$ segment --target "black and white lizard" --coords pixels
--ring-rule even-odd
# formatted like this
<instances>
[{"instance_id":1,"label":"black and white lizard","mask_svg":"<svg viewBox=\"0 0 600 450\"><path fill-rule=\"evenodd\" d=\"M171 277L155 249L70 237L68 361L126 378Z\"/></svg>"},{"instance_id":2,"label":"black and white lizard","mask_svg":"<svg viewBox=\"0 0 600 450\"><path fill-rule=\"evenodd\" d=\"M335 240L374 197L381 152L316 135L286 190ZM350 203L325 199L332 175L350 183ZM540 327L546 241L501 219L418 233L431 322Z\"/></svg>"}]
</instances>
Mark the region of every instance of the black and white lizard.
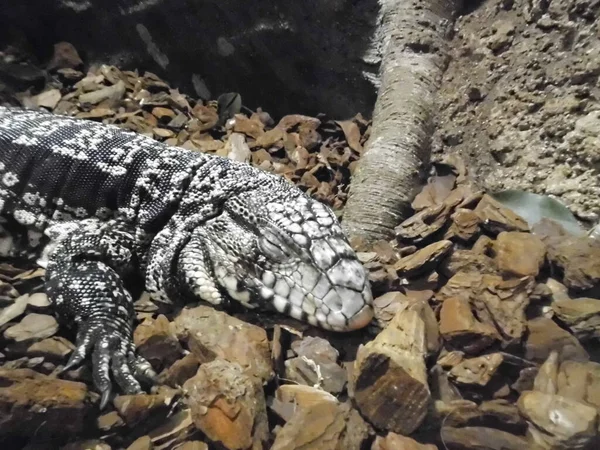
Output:
<instances>
[{"instance_id":1,"label":"black and white lizard","mask_svg":"<svg viewBox=\"0 0 600 450\"><path fill-rule=\"evenodd\" d=\"M27 257L46 269L46 291L60 321L77 327L76 349L64 370L80 364L91 352L95 387L102 393L101 406L106 405L112 389L110 374L125 393L141 392L140 382L156 377L149 363L137 355L132 341L133 301L125 283L133 275L144 277L146 289L156 301L203 300L216 305L233 298L248 308L267 307L329 330L348 331L366 326L372 318L372 295L365 271L344 236L335 214L326 206L304 194L285 179L243 163L165 145L150 138L113 126L36 111L0 107L0 257Z\"/></svg>"}]
</instances>

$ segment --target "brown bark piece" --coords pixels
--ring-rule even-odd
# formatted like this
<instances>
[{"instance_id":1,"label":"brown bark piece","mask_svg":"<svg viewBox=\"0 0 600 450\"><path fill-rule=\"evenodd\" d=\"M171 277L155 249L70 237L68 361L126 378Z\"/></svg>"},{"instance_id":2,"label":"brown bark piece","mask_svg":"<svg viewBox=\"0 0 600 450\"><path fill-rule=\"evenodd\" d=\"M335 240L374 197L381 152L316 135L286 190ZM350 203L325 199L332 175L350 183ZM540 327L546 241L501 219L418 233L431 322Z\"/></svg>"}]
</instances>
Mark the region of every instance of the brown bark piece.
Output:
<instances>
[{"instance_id":1,"label":"brown bark piece","mask_svg":"<svg viewBox=\"0 0 600 450\"><path fill-rule=\"evenodd\" d=\"M529 297L535 286L535 281L531 276L518 279L504 280L500 276L475 273L459 272L449 280L445 286L436 294L436 298L443 301L451 297L461 297L470 300L475 316L482 322L495 327L499 333L505 345L517 343L521 340L526 330L525 309L530 301Z\"/></svg>"},{"instance_id":2,"label":"brown bark piece","mask_svg":"<svg viewBox=\"0 0 600 450\"><path fill-rule=\"evenodd\" d=\"M57 379L42 375L30 369L0 369L0 436L18 435L22 436L61 435L75 435L83 431L85 423L85 417L92 405L89 399L86 385L82 383Z\"/></svg>"},{"instance_id":3,"label":"brown bark piece","mask_svg":"<svg viewBox=\"0 0 600 450\"><path fill-rule=\"evenodd\" d=\"M408 256L402 258L393 266L399 276L404 277L411 277L430 270L433 270L438 263L453 249L453 243L448 240L443 240L431 244L423 248Z\"/></svg>"},{"instance_id":4,"label":"brown bark piece","mask_svg":"<svg viewBox=\"0 0 600 450\"><path fill-rule=\"evenodd\" d=\"M429 444L422 444L411 438L390 432L384 437L378 435L372 445L371 450L437 450L436 446Z\"/></svg>"},{"instance_id":5,"label":"brown bark piece","mask_svg":"<svg viewBox=\"0 0 600 450\"><path fill-rule=\"evenodd\" d=\"M461 250L454 250L439 266L439 271L446 277L450 278L460 272L476 272L482 274L497 274L497 268L494 260L486 255L469 250Z\"/></svg>"},{"instance_id":6,"label":"brown bark piece","mask_svg":"<svg viewBox=\"0 0 600 450\"><path fill-rule=\"evenodd\" d=\"M268 438L268 426L265 400L261 385L244 373L240 365L219 359L202 365L198 371L197 375L187 381L183 386L187 394L187 403L191 409L194 425L212 440L220 443L229 450L239 450L253 448L257 449L264 448L264 444Z\"/></svg>"},{"instance_id":7,"label":"brown bark piece","mask_svg":"<svg viewBox=\"0 0 600 450\"><path fill-rule=\"evenodd\" d=\"M478 236L481 230L480 225L481 221L478 215L474 211L463 208L458 208L451 216L452 222L444 237L447 239L451 239L455 238L465 242L473 240Z\"/></svg>"},{"instance_id":8,"label":"brown bark piece","mask_svg":"<svg viewBox=\"0 0 600 450\"><path fill-rule=\"evenodd\" d=\"M549 262L564 272L563 282L568 288L581 291L600 287L600 240L591 238L586 236L582 237L557 237L543 239L548 248L547 254Z\"/></svg>"},{"instance_id":9,"label":"brown bark piece","mask_svg":"<svg viewBox=\"0 0 600 450\"><path fill-rule=\"evenodd\" d=\"M496 261L499 269L505 273L518 277L529 276L537 276L544 261L546 253L546 249L545 245L540 238L530 233L516 232L501 232L498 236L495 244L496 256Z\"/></svg>"},{"instance_id":10,"label":"brown bark piece","mask_svg":"<svg viewBox=\"0 0 600 450\"><path fill-rule=\"evenodd\" d=\"M159 374L159 382L174 388L182 386L186 380L195 375L200 364L199 360L193 353L189 353L184 357L176 361L169 367Z\"/></svg>"},{"instance_id":11,"label":"brown bark piece","mask_svg":"<svg viewBox=\"0 0 600 450\"><path fill-rule=\"evenodd\" d=\"M264 382L270 379L273 374L270 357L270 350L268 338L264 329L247 323L207 306L199 306L194 308L184 309L174 320L175 333L182 340L187 341L189 348L202 363L214 360L218 358L237 363L249 374Z\"/></svg>"},{"instance_id":12,"label":"brown bark piece","mask_svg":"<svg viewBox=\"0 0 600 450\"><path fill-rule=\"evenodd\" d=\"M528 322L527 324L529 331L525 344L525 357L530 360L538 362L543 362L548 358L553 350L557 350L560 361L569 359L581 361L585 361L589 360L589 356L586 351L575 337L568 332L558 326L553 320L542 317L539 317Z\"/></svg>"},{"instance_id":13,"label":"brown bark piece","mask_svg":"<svg viewBox=\"0 0 600 450\"><path fill-rule=\"evenodd\" d=\"M600 338L600 300L589 298L555 300L552 304L552 308L555 314L571 331L579 340L583 342L595 338Z\"/></svg>"},{"instance_id":14,"label":"brown bark piece","mask_svg":"<svg viewBox=\"0 0 600 450\"><path fill-rule=\"evenodd\" d=\"M442 203L438 205L424 209L403 222L395 228L396 237L400 240L417 244L425 240L438 231L445 225L450 214L450 210L448 206Z\"/></svg>"},{"instance_id":15,"label":"brown bark piece","mask_svg":"<svg viewBox=\"0 0 600 450\"><path fill-rule=\"evenodd\" d=\"M452 174L442 176L435 176L428 180L428 182L420 192L415 197L410 206L417 212L426 208L438 205L444 202L454 187L456 180L456 176Z\"/></svg>"},{"instance_id":16,"label":"brown bark piece","mask_svg":"<svg viewBox=\"0 0 600 450\"><path fill-rule=\"evenodd\" d=\"M471 450L475 449L482 450L522 450L530 448L526 439L522 437L514 435L510 433L492 428L480 427L464 427L458 428L448 427L444 427L441 432L442 439L448 449L457 450Z\"/></svg>"},{"instance_id":17,"label":"brown bark piece","mask_svg":"<svg viewBox=\"0 0 600 450\"><path fill-rule=\"evenodd\" d=\"M550 449L581 449L590 448L597 437L598 431L598 412L595 408L559 395L552 395L534 391L525 391L518 400L518 406L521 413L529 422L529 433L535 442L543 448Z\"/></svg>"},{"instance_id":18,"label":"brown bark piece","mask_svg":"<svg viewBox=\"0 0 600 450\"><path fill-rule=\"evenodd\" d=\"M482 227L491 232L497 234L503 231L521 231L525 232L529 231L529 226L525 220L497 201L489 195L485 194L480 201L474 211L479 217L482 223Z\"/></svg>"},{"instance_id":19,"label":"brown bark piece","mask_svg":"<svg viewBox=\"0 0 600 450\"><path fill-rule=\"evenodd\" d=\"M368 437L369 433L369 427L355 410L347 404L339 404L328 401L322 401L299 409L278 433L271 450L359 450Z\"/></svg>"},{"instance_id":20,"label":"brown bark piece","mask_svg":"<svg viewBox=\"0 0 600 450\"><path fill-rule=\"evenodd\" d=\"M165 316L161 314L155 319L147 319L135 328L133 339L138 352L140 355L150 362L156 371L160 371L174 364L183 355L183 350L172 330L170 322Z\"/></svg>"},{"instance_id":21,"label":"brown bark piece","mask_svg":"<svg viewBox=\"0 0 600 450\"><path fill-rule=\"evenodd\" d=\"M331 394L323 390L311 386L301 385L288 385L283 385L278 388L274 396L280 401L286 403L292 403L300 407L310 406L320 402L329 401L334 403L338 403L337 398Z\"/></svg>"},{"instance_id":22,"label":"brown bark piece","mask_svg":"<svg viewBox=\"0 0 600 450\"><path fill-rule=\"evenodd\" d=\"M151 415L155 415L166 414L169 410L175 396L176 391L167 388L156 394L146 394L124 395L117 396L113 402L115 408L128 426L134 426Z\"/></svg>"},{"instance_id":23,"label":"brown bark piece","mask_svg":"<svg viewBox=\"0 0 600 450\"><path fill-rule=\"evenodd\" d=\"M355 400L360 411L371 423L380 428L402 434L410 434L421 424L426 414L431 398L427 382L427 376L424 358L426 354L426 333L425 324L417 311L404 310L399 312L390 323L374 340L359 348L355 365L356 380L355 387Z\"/></svg>"},{"instance_id":24,"label":"brown bark piece","mask_svg":"<svg viewBox=\"0 0 600 450\"><path fill-rule=\"evenodd\" d=\"M498 353L495 353L474 358L465 359L450 370L450 375L457 383L464 384L476 384L482 386L487 385L496 372L498 368L504 360L502 354Z\"/></svg>"},{"instance_id":25,"label":"brown bark piece","mask_svg":"<svg viewBox=\"0 0 600 450\"><path fill-rule=\"evenodd\" d=\"M494 327L486 323L482 323L477 320L472 313L469 301L467 299L458 297L452 297L445 300L440 311L440 332L445 341L452 347L463 350L468 353L475 354L488 347L495 341L501 339Z\"/></svg>"}]
</instances>

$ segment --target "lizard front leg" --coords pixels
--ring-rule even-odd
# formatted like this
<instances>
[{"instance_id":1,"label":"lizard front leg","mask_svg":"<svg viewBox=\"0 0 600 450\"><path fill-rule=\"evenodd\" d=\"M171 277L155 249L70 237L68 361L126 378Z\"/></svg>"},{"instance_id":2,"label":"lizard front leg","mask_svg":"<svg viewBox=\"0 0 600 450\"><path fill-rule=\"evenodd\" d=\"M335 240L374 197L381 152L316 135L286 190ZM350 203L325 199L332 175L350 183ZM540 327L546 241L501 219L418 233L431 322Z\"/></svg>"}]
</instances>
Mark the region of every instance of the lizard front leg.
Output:
<instances>
[{"instance_id":1,"label":"lizard front leg","mask_svg":"<svg viewBox=\"0 0 600 450\"><path fill-rule=\"evenodd\" d=\"M93 366L93 381L102 396L99 407L104 408L110 397L112 386L110 374L125 393L137 393L142 390L138 380L151 381L156 375L147 361L135 354L135 347L132 340L132 333L134 314L132 297L125 287L123 278L132 273L135 263L132 251L133 241L132 235L122 230L116 222L101 223L93 219L76 224L70 223L54 226L47 232L56 243L48 260L46 286L48 296L60 321L77 327L76 349L63 370L67 370L79 364L91 353Z\"/></svg>"}]
</instances>

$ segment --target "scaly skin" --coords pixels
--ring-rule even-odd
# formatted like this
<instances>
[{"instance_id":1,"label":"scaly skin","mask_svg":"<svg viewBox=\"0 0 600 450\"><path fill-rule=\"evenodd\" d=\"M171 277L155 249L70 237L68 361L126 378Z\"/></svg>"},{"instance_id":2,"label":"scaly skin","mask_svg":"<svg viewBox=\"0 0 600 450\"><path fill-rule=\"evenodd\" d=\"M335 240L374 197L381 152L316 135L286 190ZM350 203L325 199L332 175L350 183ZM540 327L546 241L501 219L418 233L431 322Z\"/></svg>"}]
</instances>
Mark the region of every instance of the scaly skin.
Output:
<instances>
[{"instance_id":1,"label":"scaly skin","mask_svg":"<svg viewBox=\"0 0 600 450\"><path fill-rule=\"evenodd\" d=\"M140 381L151 381L156 377L149 364L136 354L132 339L133 301L123 282L136 273L145 279L145 286L155 301L170 302L181 299L203 300L216 305L230 298L249 308L269 308L332 331L350 331L367 325L372 317L372 297L366 273L347 241L332 210L308 196L281 177L236 161L168 146L141 135L112 126L40 112L0 107L0 234L0 256L29 258L46 268L46 290L60 321L77 328L77 348L66 367L75 367L91 353L95 385L102 394L103 407L111 394L111 376L126 393L141 392Z\"/></svg>"}]
</instances>

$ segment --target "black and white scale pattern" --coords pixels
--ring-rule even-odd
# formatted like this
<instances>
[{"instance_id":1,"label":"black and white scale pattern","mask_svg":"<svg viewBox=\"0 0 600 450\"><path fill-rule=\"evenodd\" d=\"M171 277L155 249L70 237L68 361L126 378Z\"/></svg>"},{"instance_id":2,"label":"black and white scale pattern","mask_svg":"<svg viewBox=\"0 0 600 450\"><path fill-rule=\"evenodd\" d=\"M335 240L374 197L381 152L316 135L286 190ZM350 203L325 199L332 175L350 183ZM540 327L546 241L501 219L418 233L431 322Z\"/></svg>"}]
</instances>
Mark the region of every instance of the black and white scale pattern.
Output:
<instances>
[{"instance_id":1,"label":"black and white scale pattern","mask_svg":"<svg viewBox=\"0 0 600 450\"><path fill-rule=\"evenodd\" d=\"M346 331L364 327L372 317L372 296L365 271L347 241L332 210L312 199L284 179L243 163L168 146L147 137L112 126L35 111L0 107L0 256L31 258L47 269L47 292L60 320L78 328L77 349L67 366L72 367L92 354L95 384L107 402L111 389L111 375L125 392L138 392L141 388L138 380L152 379L154 374L148 363L136 355L132 341L133 301L123 282L132 274L141 275L154 300L169 302L185 299L201 299L216 305L230 298L250 308L270 308L327 329Z\"/></svg>"}]
</instances>

